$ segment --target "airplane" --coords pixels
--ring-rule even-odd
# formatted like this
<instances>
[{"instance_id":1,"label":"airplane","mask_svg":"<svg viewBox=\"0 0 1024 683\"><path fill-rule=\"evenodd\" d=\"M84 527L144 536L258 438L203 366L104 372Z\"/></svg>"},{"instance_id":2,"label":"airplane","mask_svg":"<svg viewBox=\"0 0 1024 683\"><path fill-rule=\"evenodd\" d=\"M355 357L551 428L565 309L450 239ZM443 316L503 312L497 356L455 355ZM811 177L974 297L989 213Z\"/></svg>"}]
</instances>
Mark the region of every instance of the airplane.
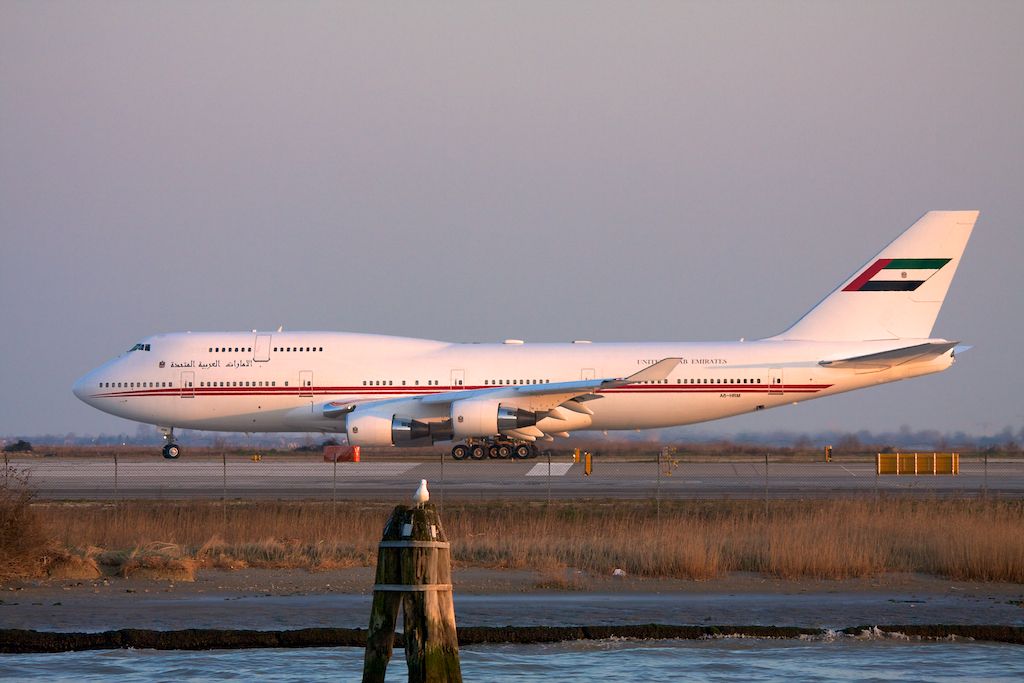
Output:
<instances>
[{"instance_id":1,"label":"airplane","mask_svg":"<svg viewBox=\"0 0 1024 683\"><path fill-rule=\"evenodd\" d=\"M694 424L947 370L966 346L930 334L978 216L978 211L930 211L788 328L775 336L752 341L636 343L528 343L512 338L499 343L459 343L381 335L307 331L170 333L151 336L80 378L73 386L74 395L91 406L120 417L158 426L164 436L163 457L176 460L182 451L174 439L175 428L237 432L310 432L345 434L349 444L364 446L416 446L451 441L453 459L524 458L537 455L537 444L581 430L633 430Z\"/></svg>"}]
</instances>

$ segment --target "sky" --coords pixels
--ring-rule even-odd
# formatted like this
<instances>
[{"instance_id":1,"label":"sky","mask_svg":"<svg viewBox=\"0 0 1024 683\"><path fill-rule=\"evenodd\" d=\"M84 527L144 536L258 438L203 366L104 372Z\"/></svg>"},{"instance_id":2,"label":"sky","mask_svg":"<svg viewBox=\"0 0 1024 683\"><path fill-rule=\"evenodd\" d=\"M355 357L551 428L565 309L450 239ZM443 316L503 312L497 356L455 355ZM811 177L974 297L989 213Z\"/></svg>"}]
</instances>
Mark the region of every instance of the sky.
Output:
<instances>
[{"instance_id":1,"label":"sky","mask_svg":"<svg viewBox=\"0 0 1024 683\"><path fill-rule=\"evenodd\" d=\"M190 330L313 329L383 333L461 341L591 339L601 341L753 339L781 332L928 209L980 209L981 215L933 334L975 345L946 373L701 426L728 432L929 429L986 434L1024 426L1019 348L1024 337L1024 78L1024 2L451 2L438 3L98 2L0 2L0 347L0 435L133 432L136 425L81 404L70 392L73 380L151 333Z\"/></svg>"}]
</instances>

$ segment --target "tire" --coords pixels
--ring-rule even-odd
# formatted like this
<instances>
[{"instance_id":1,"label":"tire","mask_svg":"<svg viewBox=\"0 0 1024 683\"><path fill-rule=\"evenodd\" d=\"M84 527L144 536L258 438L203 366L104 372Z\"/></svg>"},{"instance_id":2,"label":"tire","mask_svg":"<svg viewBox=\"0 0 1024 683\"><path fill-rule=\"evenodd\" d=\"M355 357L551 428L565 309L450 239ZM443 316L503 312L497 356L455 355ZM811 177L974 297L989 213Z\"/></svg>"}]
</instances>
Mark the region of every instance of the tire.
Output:
<instances>
[{"instance_id":1,"label":"tire","mask_svg":"<svg viewBox=\"0 0 1024 683\"><path fill-rule=\"evenodd\" d=\"M179 459L181 452L180 447L176 444L166 444L162 450L162 454L165 459L174 460Z\"/></svg>"},{"instance_id":2,"label":"tire","mask_svg":"<svg viewBox=\"0 0 1024 683\"><path fill-rule=\"evenodd\" d=\"M492 445L487 448L489 458L494 459L499 458L499 449L497 445Z\"/></svg>"},{"instance_id":3,"label":"tire","mask_svg":"<svg viewBox=\"0 0 1024 683\"><path fill-rule=\"evenodd\" d=\"M485 456L487 452L484 446L480 445L473 445L469 450L470 457L475 460L482 460Z\"/></svg>"},{"instance_id":4,"label":"tire","mask_svg":"<svg viewBox=\"0 0 1024 683\"><path fill-rule=\"evenodd\" d=\"M451 450L451 457L455 460L461 461L465 459L469 454L469 450L468 446L461 444L454 446Z\"/></svg>"},{"instance_id":5,"label":"tire","mask_svg":"<svg viewBox=\"0 0 1024 683\"><path fill-rule=\"evenodd\" d=\"M531 447L525 444L520 444L514 447L514 454L516 458L521 459L526 459L531 457L532 451Z\"/></svg>"},{"instance_id":6,"label":"tire","mask_svg":"<svg viewBox=\"0 0 1024 683\"><path fill-rule=\"evenodd\" d=\"M497 457L501 459L508 459L512 454L512 447L507 444L502 444L497 447L498 453Z\"/></svg>"}]
</instances>

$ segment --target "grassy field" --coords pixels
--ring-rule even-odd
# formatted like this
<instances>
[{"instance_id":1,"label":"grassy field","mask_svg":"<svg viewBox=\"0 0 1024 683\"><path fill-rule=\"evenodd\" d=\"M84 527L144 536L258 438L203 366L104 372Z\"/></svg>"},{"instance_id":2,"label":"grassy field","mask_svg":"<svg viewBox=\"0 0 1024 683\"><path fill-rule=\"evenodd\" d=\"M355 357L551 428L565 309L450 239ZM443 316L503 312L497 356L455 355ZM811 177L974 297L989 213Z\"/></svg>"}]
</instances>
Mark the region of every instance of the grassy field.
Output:
<instances>
[{"instance_id":1,"label":"grassy field","mask_svg":"<svg viewBox=\"0 0 1024 683\"><path fill-rule=\"evenodd\" d=\"M766 511L764 501L662 501L659 514L653 501L543 503L445 504L442 514L456 566L533 569L550 576L564 575L566 567L605 575L620 567L632 576L709 579L734 571L750 571L783 578L841 579L895 572L919 572L954 579L1024 583L1024 501L884 500L773 501ZM384 504L312 502L263 502L147 501L112 503L33 503L9 491L0 504L0 581L19 576L73 576L91 571L122 574L164 570L181 579L197 568L299 568L313 570L374 564L381 529L391 510Z\"/></svg>"}]
</instances>

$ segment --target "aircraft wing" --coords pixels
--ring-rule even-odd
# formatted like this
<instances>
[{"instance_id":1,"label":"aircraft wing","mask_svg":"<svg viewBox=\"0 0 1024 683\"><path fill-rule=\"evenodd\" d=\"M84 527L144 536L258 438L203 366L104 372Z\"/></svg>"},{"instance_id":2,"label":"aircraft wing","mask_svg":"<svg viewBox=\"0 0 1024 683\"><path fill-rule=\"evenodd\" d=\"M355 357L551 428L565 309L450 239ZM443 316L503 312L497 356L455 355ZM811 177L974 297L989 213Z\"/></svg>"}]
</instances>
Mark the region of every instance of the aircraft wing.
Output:
<instances>
[{"instance_id":1,"label":"aircraft wing","mask_svg":"<svg viewBox=\"0 0 1024 683\"><path fill-rule=\"evenodd\" d=\"M495 388L440 393L426 396L421 399L425 404L448 404L461 399L481 397L510 399L512 403L536 397L554 397L565 396L565 400L578 396L592 394L603 389L618 387L650 381L659 381L666 378L680 362L680 358L666 358L625 378L610 378L552 383L493 387Z\"/></svg>"},{"instance_id":2,"label":"aircraft wing","mask_svg":"<svg viewBox=\"0 0 1024 683\"><path fill-rule=\"evenodd\" d=\"M878 353L842 359L820 361L819 365L827 368L848 369L857 369L877 371L908 363L931 360L958 346L959 342L943 342L939 343L925 343Z\"/></svg>"},{"instance_id":3,"label":"aircraft wing","mask_svg":"<svg viewBox=\"0 0 1024 683\"><path fill-rule=\"evenodd\" d=\"M337 400L321 404L319 412L326 418L341 418L356 409L388 407L396 413L418 418L439 418L449 415L449 406L456 401L471 399L490 399L499 400L505 405L531 411L556 411L561 406L573 412L591 415L592 411L582 404L587 401L602 397L596 393L602 390L645 382L663 381L681 362L681 358L665 358L627 377L609 378L564 382L494 387L490 388L443 392L422 396L412 396L371 400ZM539 429L534 433L518 435L538 437L545 435Z\"/></svg>"}]
</instances>

